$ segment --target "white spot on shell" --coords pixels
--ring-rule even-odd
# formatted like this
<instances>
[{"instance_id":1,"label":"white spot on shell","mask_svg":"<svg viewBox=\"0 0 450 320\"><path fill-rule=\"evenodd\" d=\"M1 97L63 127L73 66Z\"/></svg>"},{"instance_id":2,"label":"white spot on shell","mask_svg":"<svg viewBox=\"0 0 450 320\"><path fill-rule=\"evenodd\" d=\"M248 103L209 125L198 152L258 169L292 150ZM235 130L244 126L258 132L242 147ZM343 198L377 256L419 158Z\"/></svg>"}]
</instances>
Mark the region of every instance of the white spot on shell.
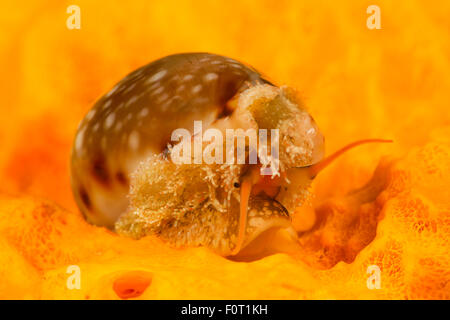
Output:
<instances>
[{"instance_id":1,"label":"white spot on shell","mask_svg":"<svg viewBox=\"0 0 450 320\"><path fill-rule=\"evenodd\" d=\"M81 152L83 146L84 138L85 129L79 131L76 138L75 143L75 148L77 152Z\"/></svg>"},{"instance_id":2,"label":"white spot on shell","mask_svg":"<svg viewBox=\"0 0 450 320\"><path fill-rule=\"evenodd\" d=\"M164 101L168 98L168 94L166 93L162 95L158 98L158 103L160 103Z\"/></svg>"},{"instance_id":3,"label":"white spot on shell","mask_svg":"<svg viewBox=\"0 0 450 320\"><path fill-rule=\"evenodd\" d=\"M139 96L134 95L136 96L132 96L127 103L127 107L128 106L132 104L137 101L138 97Z\"/></svg>"},{"instance_id":4,"label":"white spot on shell","mask_svg":"<svg viewBox=\"0 0 450 320\"><path fill-rule=\"evenodd\" d=\"M142 68L140 69L137 71L136 71L134 75L136 79L137 78L140 77L144 75L144 69Z\"/></svg>"},{"instance_id":5,"label":"white spot on shell","mask_svg":"<svg viewBox=\"0 0 450 320\"><path fill-rule=\"evenodd\" d=\"M131 91L136 87L137 83L137 82L134 83L128 86L126 90L124 90L124 93L127 93Z\"/></svg>"},{"instance_id":6,"label":"white spot on shell","mask_svg":"<svg viewBox=\"0 0 450 320\"><path fill-rule=\"evenodd\" d=\"M91 119L95 116L96 110L97 109L92 108L94 109L92 109L87 113L86 118L88 121L93 120Z\"/></svg>"},{"instance_id":7,"label":"white spot on shell","mask_svg":"<svg viewBox=\"0 0 450 320\"><path fill-rule=\"evenodd\" d=\"M77 131L80 131L81 129L84 125L86 121L83 119L83 120L79 122L77 127Z\"/></svg>"},{"instance_id":8,"label":"white spot on shell","mask_svg":"<svg viewBox=\"0 0 450 320\"><path fill-rule=\"evenodd\" d=\"M195 86L192 88L192 93L195 94L199 93L201 91L202 87L203 86L199 84Z\"/></svg>"},{"instance_id":9,"label":"white spot on shell","mask_svg":"<svg viewBox=\"0 0 450 320\"><path fill-rule=\"evenodd\" d=\"M166 101L161 105L161 110L166 111L169 107L171 105L175 103L179 103L182 100L180 96L177 95L172 97Z\"/></svg>"},{"instance_id":10,"label":"white spot on shell","mask_svg":"<svg viewBox=\"0 0 450 320\"><path fill-rule=\"evenodd\" d=\"M144 96L145 92L140 92L137 96L136 95L137 99L139 99Z\"/></svg>"},{"instance_id":11,"label":"white spot on shell","mask_svg":"<svg viewBox=\"0 0 450 320\"><path fill-rule=\"evenodd\" d=\"M176 92L177 90L177 94L178 93L182 91L185 90L185 85L181 85L177 88Z\"/></svg>"},{"instance_id":12,"label":"white spot on shell","mask_svg":"<svg viewBox=\"0 0 450 320\"><path fill-rule=\"evenodd\" d=\"M148 91L152 91L160 86L160 83L158 82L156 82L152 84L148 89Z\"/></svg>"},{"instance_id":13,"label":"white spot on shell","mask_svg":"<svg viewBox=\"0 0 450 320\"><path fill-rule=\"evenodd\" d=\"M92 128L93 132L96 132L99 128L100 124L98 121Z\"/></svg>"},{"instance_id":14,"label":"white spot on shell","mask_svg":"<svg viewBox=\"0 0 450 320\"><path fill-rule=\"evenodd\" d=\"M147 80L146 83L152 83L158 81L164 77L167 73L167 70L162 70L156 73Z\"/></svg>"},{"instance_id":15,"label":"white spot on shell","mask_svg":"<svg viewBox=\"0 0 450 320\"><path fill-rule=\"evenodd\" d=\"M131 149L135 151L139 148L140 139L139 134L137 131L133 131L129 136L128 140L128 144Z\"/></svg>"},{"instance_id":16,"label":"white spot on shell","mask_svg":"<svg viewBox=\"0 0 450 320\"><path fill-rule=\"evenodd\" d=\"M112 113L109 115L108 116L105 121L105 129L109 129L114 123L115 119L115 115L116 114Z\"/></svg>"},{"instance_id":17,"label":"white spot on shell","mask_svg":"<svg viewBox=\"0 0 450 320\"><path fill-rule=\"evenodd\" d=\"M157 95L163 92L164 91L164 87L160 86L162 87L160 87L153 92L153 95Z\"/></svg>"},{"instance_id":18,"label":"white spot on shell","mask_svg":"<svg viewBox=\"0 0 450 320\"><path fill-rule=\"evenodd\" d=\"M224 59L231 63L237 63L237 61L233 59L229 58Z\"/></svg>"},{"instance_id":19,"label":"white spot on shell","mask_svg":"<svg viewBox=\"0 0 450 320\"><path fill-rule=\"evenodd\" d=\"M105 96L105 97L109 97L110 96L119 88L119 84L118 84L112 88Z\"/></svg>"},{"instance_id":20,"label":"white spot on shell","mask_svg":"<svg viewBox=\"0 0 450 320\"><path fill-rule=\"evenodd\" d=\"M219 76L215 73L209 73L205 75L204 78L205 81L212 81L217 79L218 77Z\"/></svg>"},{"instance_id":21,"label":"white spot on shell","mask_svg":"<svg viewBox=\"0 0 450 320\"><path fill-rule=\"evenodd\" d=\"M170 100L165 101L160 107L162 111L166 111L170 105L173 99L168 99Z\"/></svg>"},{"instance_id":22,"label":"white spot on shell","mask_svg":"<svg viewBox=\"0 0 450 320\"><path fill-rule=\"evenodd\" d=\"M113 101L109 99L106 101L105 102L103 106L103 109L107 109L111 104L112 102Z\"/></svg>"},{"instance_id":23,"label":"white spot on shell","mask_svg":"<svg viewBox=\"0 0 450 320\"><path fill-rule=\"evenodd\" d=\"M193 76L189 74L188 74L183 77L183 81L188 81L194 78L193 77Z\"/></svg>"},{"instance_id":24,"label":"white spot on shell","mask_svg":"<svg viewBox=\"0 0 450 320\"><path fill-rule=\"evenodd\" d=\"M149 109L147 108L145 108L141 110L139 114L139 117L143 117L142 118L147 116L149 113Z\"/></svg>"}]
</instances>

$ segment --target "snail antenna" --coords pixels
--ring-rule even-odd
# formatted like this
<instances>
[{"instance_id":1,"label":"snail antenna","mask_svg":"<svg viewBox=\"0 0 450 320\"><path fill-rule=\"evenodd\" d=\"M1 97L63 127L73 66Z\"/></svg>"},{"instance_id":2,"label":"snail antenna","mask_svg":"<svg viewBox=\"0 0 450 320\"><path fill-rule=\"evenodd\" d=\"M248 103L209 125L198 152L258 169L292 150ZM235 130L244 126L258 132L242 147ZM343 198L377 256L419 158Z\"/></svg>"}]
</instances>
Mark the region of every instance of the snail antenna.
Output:
<instances>
[{"instance_id":1,"label":"snail antenna","mask_svg":"<svg viewBox=\"0 0 450 320\"><path fill-rule=\"evenodd\" d=\"M316 175L330 164L336 159L344 153L349 150L353 148L362 144L371 143L392 143L394 140L376 139L362 139L364 140L359 140L351 143L343 147L337 151L315 164L311 165L308 169L311 179L315 177Z\"/></svg>"},{"instance_id":2,"label":"snail antenna","mask_svg":"<svg viewBox=\"0 0 450 320\"><path fill-rule=\"evenodd\" d=\"M231 254L236 255L241 249L244 239L247 221L247 216L248 204L251 192L252 187L252 183L251 179L244 179L241 184L240 195L240 209L238 229L238 237L236 245Z\"/></svg>"}]
</instances>

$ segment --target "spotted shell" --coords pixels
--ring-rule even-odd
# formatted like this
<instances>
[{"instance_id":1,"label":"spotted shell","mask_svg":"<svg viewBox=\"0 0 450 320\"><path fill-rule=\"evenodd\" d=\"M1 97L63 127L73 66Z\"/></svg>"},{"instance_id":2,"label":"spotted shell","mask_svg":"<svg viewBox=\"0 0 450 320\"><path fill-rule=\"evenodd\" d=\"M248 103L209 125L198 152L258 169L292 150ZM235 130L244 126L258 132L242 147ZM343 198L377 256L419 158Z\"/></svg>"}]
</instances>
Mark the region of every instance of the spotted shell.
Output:
<instances>
[{"instance_id":1,"label":"spotted shell","mask_svg":"<svg viewBox=\"0 0 450 320\"><path fill-rule=\"evenodd\" d=\"M282 131L280 157L286 168L310 165L322 156L323 139L312 118L290 90L274 86L254 69L230 58L206 53L187 53L169 56L151 63L129 74L98 101L81 122L73 146L71 166L72 187L78 206L89 222L114 229L121 234L137 238L150 234L155 234L175 245L204 245L225 256L241 247L237 243L240 196L236 186L248 170L248 165L176 165L167 159L172 132L182 127L193 133L194 121L202 121L205 128L216 125L226 127L246 123L258 127L280 127ZM290 228L290 211L303 196L309 180L301 176L282 188L278 198L268 197L263 193L249 196L248 221L245 231L245 245L267 229Z\"/></svg>"},{"instance_id":2,"label":"spotted shell","mask_svg":"<svg viewBox=\"0 0 450 320\"><path fill-rule=\"evenodd\" d=\"M119 215L126 210L128 203L129 177L139 163L150 155L164 152L170 140L171 133L178 128L193 129L193 120L201 120L207 125L229 113L226 103L234 96L252 83L268 83L257 71L233 59L206 53L188 53L168 56L142 67L131 73L98 100L82 121L77 131L72 153L71 170L72 189L79 208L90 222L112 228Z\"/></svg>"}]
</instances>

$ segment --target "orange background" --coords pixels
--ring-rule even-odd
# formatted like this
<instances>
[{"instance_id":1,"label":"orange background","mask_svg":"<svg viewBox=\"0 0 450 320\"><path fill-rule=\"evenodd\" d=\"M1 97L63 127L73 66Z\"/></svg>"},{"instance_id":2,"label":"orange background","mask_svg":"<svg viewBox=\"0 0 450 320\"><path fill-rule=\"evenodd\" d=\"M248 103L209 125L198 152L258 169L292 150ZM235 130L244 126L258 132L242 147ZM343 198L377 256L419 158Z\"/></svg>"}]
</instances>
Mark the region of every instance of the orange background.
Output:
<instances>
[{"instance_id":1,"label":"orange background","mask_svg":"<svg viewBox=\"0 0 450 320\"><path fill-rule=\"evenodd\" d=\"M449 200L450 127L449 103L450 81L450 3L446 1L252 1L86 1L28 1L19 8L12 2L3 2L0 14L0 191L5 195L35 196L48 199L69 211L56 210L56 215L36 215L36 207L44 206L37 200L5 197L0 203L2 244L6 249L0 260L16 264L20 273L13 277L10 269L1 271L0 276L12 278L0 286L0 297L61 298L116 297L102 287L107 275L138 265L156 273L158 261L168 259L167 265L180 263L180 259L191 259L199 272L188 276L181 271L175 273L190 279L191 292L181 292L156 280L158 286L145 297L240 298L415 298L426 297L449 298L450 269L448 235L450 209ZM379 241L380 231L371 246L378 244L380 252L390 252L389 245L400 248L392 264L402 282L389 282L391 288L377 293L365 289L365 268L372 253L366 252L367 261L359 257L360 269L342 262L321 277L297 260L284 255L278 255L250 264L253 276L247 282L248 272L242 264L229 262L203 249L174 250L173 257L160 257L167 249L160 243L142 258L147 243L120 239L99 228L88 226L79 218L71 193L69 181L69 153L78 123L97 99L129 72L153 60L169 54L188 51L204 51L226 55L250 64L280 84L287 84L298 89L325 136L329 153L351 141L364 138L392 138L395 145L366 146L347 154L318 178L313 185L314 203L341 196L367 182L383 154L399 159L402 170L413 176L408 187L403 186L401 208L413 217L404 224L407 231L417 215L425 215L440 226L423 247L423 256L430 264L431 289L411 289L413 279L422 276L418 254L409 256L405 253L419 250L405 239L392 243ZM66 264L84 262L90 266L92 282L79 293L58 288L57 281L64 282ZM366 26L366 7L376 3L381 9L381 30L369 30ZM81 7L81 30L68 30L66 7L75 3ZM82 249L50 248L52 243L56 246L72 245L71 240L83 237L90 232L89 241ZM385 220L382 234L397 234L398 227L395 216L391 226ZM101 251L102 247L112 251L98 261L88 260L94 249ZM343 274L350 274L361 280L357 285L344 286ZM117 254L131 255L124 265L118 266ZM60 216L74 224L61 226L53 220ZM20 280L24 273L29 275L33 290ZM210 274L201 267L205 260L213 266ZM219 279L225 271L230 275L224 278L233 284L228 286ZM279 273L291 278L281 285L278 280ZM394 205L397 193L390 193L392 200L384 211ZM20 237L29 227L31 236L26 240ZM32 253L44 250L45 261ZM433 257L448 252L437 263ZM326 288L327 279L334 279L335 283ZM58 237L53 234L55 228L63 234ZM177 280L168 272L163 277ZM48 243L39 238L48 236Z\"/></svg>"}]
</instances>

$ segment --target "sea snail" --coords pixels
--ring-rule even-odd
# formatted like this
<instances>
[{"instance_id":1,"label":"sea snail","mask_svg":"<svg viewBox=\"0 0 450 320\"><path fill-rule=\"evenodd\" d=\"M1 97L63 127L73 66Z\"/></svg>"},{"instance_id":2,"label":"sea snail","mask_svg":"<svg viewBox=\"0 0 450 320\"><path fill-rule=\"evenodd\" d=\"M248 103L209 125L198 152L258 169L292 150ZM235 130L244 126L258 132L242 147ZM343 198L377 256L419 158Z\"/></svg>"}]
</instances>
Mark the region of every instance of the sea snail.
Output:
<instances>
[{"instance_id":1,"label":"sea snail","mask_svg":"<svg viewBox=\"0 0 450 320\"><path fill-rule=\"evenodd\" d=\"M358 144L383 140L364 140L353 143L324 159L324 137L292 88L275 86L255 70L233 59L209 53L186 53L168 56L140 68L128 75L97 101L81 122L76 135L71 155L71 180L74 196L81 211L89 222L110 228L121 234L137 238L153 234L176 246L206 246L224 256L236 255L257 238L274 230L293 230L290 223L291 215L307 196L308 186L317 173L339 154ZM213 128L226 135L227 129L237 129L231 139L233 147L246 130L266 129L272 133L267 136L270 142L278 141L277 160L268 152L271 175L262 175L262 169L267 170L267 164L231 161L220 163L181 163L173 161L171 155L177 146L191 145L201 133L193 131L195 121L201 121L203 130ZM193 134L190 140L173 141L173 132L180 128L186 129ZM204 153L207 147L218 146L212 138L208 144L204 140L194 152ZM244 137L244 158L248 159L255 150L249 148L250 140ZM211 153L217 155L222 145ZM255 151L259 161L261 149ZM276 161L278 170L271 168ZM233 153L230 159L235 160L237 155ZM225 159L228 149L221 155ZM276 129L277 137L271 132Z\"/></svg>"}]
</instances>

